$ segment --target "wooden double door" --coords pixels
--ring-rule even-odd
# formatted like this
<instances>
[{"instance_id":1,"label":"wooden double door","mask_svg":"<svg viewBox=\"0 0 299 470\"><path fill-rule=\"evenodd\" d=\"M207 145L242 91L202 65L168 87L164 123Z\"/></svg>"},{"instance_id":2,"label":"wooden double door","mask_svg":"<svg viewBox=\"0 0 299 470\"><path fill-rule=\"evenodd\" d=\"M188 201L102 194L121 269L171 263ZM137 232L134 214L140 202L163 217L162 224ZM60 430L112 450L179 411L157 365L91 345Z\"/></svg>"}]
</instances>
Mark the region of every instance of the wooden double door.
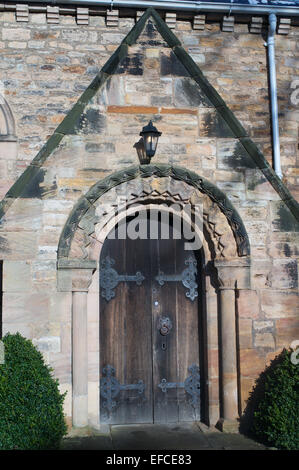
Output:
<instances>
[{"instance_id":1,"label":"wooden double door","mask_svg":"<svg viewBox=\"0 0 299 470\"><path fill-rule=\"evenodd\" d=\"M201 294L198 285L198 263L194 252L184 250L185 239L113 239L107 238L102 249L100 264L100 422L115 424L144 423L168 423L199 420L201 406L199 301Z\"/></svg>"}]
</instances>

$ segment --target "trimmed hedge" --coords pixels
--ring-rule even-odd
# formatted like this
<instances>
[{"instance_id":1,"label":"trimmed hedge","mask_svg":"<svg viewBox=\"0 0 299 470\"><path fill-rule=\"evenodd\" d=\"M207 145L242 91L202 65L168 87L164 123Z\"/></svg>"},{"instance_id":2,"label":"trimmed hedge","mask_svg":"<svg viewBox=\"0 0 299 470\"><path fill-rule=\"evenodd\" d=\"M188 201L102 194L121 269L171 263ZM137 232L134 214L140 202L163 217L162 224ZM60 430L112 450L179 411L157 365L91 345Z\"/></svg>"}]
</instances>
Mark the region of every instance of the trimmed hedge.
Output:
<instances>
[{"instance_id":1,"label":"trimmed hedge","mask_svg":"<svg viewBox=\"0 0 299 470\"><path fill-rule=\"evenodd\" d=\"M281 354L274 359L268 368L264 371L257 384L261 390L259 399L253 415L253 419L252 430L255 436L264 443L281 449L294 450L299 449L299 365L292 363L291 358L292 350L288 350L284 349Z\"/></svg>"},{"instance_id":2,"label":"trimmed hedge","mask_svg":"<svg viewBox=\"0 0 299 470\"><path fill-rule=\"evenodd\" d=\"M60 394L58 387L58 380L53 378L51 368L45 364L42 355L34 346L31 341L24 338L19 333L15 334L7 334L3 339L5 350L5 362L0 367L0 450L20 449L24 450L33 449L58 449L61 441L67 430L63 413L63 402L66 394Z\"/></svg>"}]
</instances>

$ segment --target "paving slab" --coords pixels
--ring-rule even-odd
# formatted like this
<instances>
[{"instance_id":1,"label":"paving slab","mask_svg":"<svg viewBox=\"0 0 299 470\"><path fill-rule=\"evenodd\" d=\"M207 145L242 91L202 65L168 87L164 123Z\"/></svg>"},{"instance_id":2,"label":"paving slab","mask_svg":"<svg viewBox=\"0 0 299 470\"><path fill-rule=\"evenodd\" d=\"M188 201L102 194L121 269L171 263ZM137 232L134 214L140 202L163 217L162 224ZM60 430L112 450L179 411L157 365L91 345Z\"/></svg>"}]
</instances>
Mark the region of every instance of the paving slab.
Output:
<instances>
[{"instance_id":1,"label":"paving slab","mask_svg":"<svg viewBox=\"0 0 299 470\"><path fill-rule=\"evenodd\" d=\"M195 424L155 425L147 424L149 425L130 426L120 425L111 427L111 433L113 445L115 449L124 450L128 449L145 450L182 450L209 449L210 445L204 435Z\"/></svg>"},{"instance_id":2,"label":"paving slab","mask_svg":"<svg viewBox=\"0 0 299 470\"><path fill-rule=\"evenodd\" d=\"M202 427L196 423L181 423L177 424L160 425L154 424L130 425L117 425L109 426L106 433L98 433L86 436L80 435L74 435L63 440L62 450L264 450L266 447L240 434L233 434L223 433L213 428Z\"/></svg>"},{"instance_id":3,"label":"paving slab","mask_svg":"<svg viewBox=\"0 0 299 470\"><path fill-rule=\"evenodd\" d=\"M208 441L210 445L210 449L217 450L265 450L266 448L265 446L244 436L240 434L208 432L204 435Z\"/></svg>"},{"instance_id":4,"label":"paving slab","mask_svg":"<svg viewBox=\"0 0 299 470\"><path fill-rule=\"evenodd\" d=\"M83 436L71 437L64 438L61 446L61 450L113 450L113 447L110 433L105 435Z\"/></svg>"}]
</instances>

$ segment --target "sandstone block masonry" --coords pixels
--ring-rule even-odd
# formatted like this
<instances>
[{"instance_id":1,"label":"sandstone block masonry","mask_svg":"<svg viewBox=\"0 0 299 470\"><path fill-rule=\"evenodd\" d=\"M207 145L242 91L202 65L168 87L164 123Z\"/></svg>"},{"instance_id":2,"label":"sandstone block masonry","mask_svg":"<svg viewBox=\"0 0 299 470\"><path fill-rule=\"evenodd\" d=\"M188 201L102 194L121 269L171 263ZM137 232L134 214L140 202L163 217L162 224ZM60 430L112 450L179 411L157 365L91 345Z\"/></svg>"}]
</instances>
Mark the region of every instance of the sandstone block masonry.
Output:
<instances>
[{"instance_id":1,"label":"sandstone block masonry","mask_svg":"<svg viewBox=\"0 0 299 470\"><path fill-rule=\"evenodd\" d=\"M18 153L9 155L11 150L0 143L0 196L4 195L11 185L23 171L64 117L134 24L134 18L119 18L118 26L107 28L104 16L89 16L89 25L77 24L75 16L60 15L58 24L48 23L46 13L30 13L28 22L17 22L14 12L0 12L0 48L1 52L0 81L4 95L13 113L18 141ZM235 24L233 33L222 31L220 23L206 24L204 30L193 29L190 21L176 20L174 30L186 49L240 120L271 163L272 158L266 54L263 34L250 34L250 24ZM298 77L299 45L299 28L295 26L290 28L288 36L276 35L276 46L278 96L282 167L285 182L295 198L299 199L298 150L298 106L291 101L294 83ZM152 100L153 104L167 105L169 99L163 89ZM135 93L132 105L142 105L146 99L143 93ZM153 60L153 49L149 47L147 61ZM132 65L134 75L138 74L138 62ZM198 138L205 136L205 129L201 126ZM231 158L236 166L242 162L235 156ZM178 92L179 99L184 102L184 95ZM167 75L166 60L162 65Z\"/></svg>"},{"instance_id":2,"label":"sandstone block masonry","mask_svg":"<svg viewBox=\"0 0 299 470\"><path fill-rule=\"evenodd\" d=\"M162 133L157 153L152 162L168 168L183 167L207 179L233 205L245 227L250 247L250 282L239 285L235 301L237 331L236 342L239 371L240 404L243 409L255 379L272 357L299 336L298 269L298 221L289 206L295 203L290 196L286 204L252 158L253 145L246 136L240 138L241 127L236 120L224 119L212 104L215 94L210 84L205 92L190 75L186 67L150 20L137 38L118 52L92 87L86 88L134 24L132 19L120 19L117 28L108 31L102 17L92 17L88 26L76 26L73 17L62 17L59 24L47 24L44 15L33 15L26 26L17 24L11 14L3 13L2 18L2 35L3 59L0 65L5 97L14 113L19 146L17 158L2 153L2 190L16 180L85 90L86 104L78 103L79 113L70 113L51 139L51 145L30 167L30 178L18 180L18 198L10 200L0 226L0 246L3 263L3 331L17 331L34 340L54 369L63 390L67 390L66 415L72 418L72 292L67 287L68 276L62 279L65 289L58 289L57 256L60 238L70 214L81 196L102 179L138 163L135 145L142 127L152 119ZM207 25L205 30L192 30L190 23L177 21L175 32L200 68L270 161L271 153L266 62L263 37L249 35L247 24L235 25L234 35L220 31L218 23ZM298 112L290 102L289 88L295 65L298 52L298 30L293 28L289 37L277 41L281 136L284 173L294 196L297 190ZM99 281L97 268L90 287L85 283L88 326L88 414L91 425L98 424L99 340ZM216 289L207 277L207 323L209 374L210 422L215 423L219 417L219 345ZM210 200L207 211L210 232L218 242L219 256L231 260L235 241L226 231L228 223L222 212L219 216ZM88 257L89 236L100 212L82 221L73 249L77 257ZM152 183L158 194L166 194L165 176ZM229 300L234 296L234 285L230 285ZM86 211L92 204L86 200ZM226 301L226 313L231 314ZM229 113L224 105L221 111Z\"/></svg>"}]
</instances>

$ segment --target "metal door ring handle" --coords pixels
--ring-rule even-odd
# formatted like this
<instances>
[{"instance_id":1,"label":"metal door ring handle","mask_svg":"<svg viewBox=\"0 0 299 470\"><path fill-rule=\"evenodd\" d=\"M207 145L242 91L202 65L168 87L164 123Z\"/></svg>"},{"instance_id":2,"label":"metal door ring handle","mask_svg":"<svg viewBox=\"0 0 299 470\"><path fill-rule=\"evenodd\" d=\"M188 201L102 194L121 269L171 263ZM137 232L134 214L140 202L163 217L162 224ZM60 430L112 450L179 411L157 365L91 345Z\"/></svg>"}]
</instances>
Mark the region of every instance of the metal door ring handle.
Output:
<instances>
[{"instance_id":1,"label":"metal door ring handle","mask_svg":"<svg viewBox=\"0 0 299 470\"><path fill-rule=\"evenodd\" d=\"M168 335L170 331L172 328L172 323L169 317L163 316L159 318L158 323L158 329L161 335L164 336Z\"/></svg>"},{"instance_id":2,"label":"metal door ring handle","mask_svg":"<svg viewBox=\"0 0 299 470\"><path fill-rule=\"evenodd\" d=\"M160 329L160 334L164 336L166 336L169 332L170 330L168 326L166 325L162 325L162 327Z\"/></svg>"}]
</instances>

